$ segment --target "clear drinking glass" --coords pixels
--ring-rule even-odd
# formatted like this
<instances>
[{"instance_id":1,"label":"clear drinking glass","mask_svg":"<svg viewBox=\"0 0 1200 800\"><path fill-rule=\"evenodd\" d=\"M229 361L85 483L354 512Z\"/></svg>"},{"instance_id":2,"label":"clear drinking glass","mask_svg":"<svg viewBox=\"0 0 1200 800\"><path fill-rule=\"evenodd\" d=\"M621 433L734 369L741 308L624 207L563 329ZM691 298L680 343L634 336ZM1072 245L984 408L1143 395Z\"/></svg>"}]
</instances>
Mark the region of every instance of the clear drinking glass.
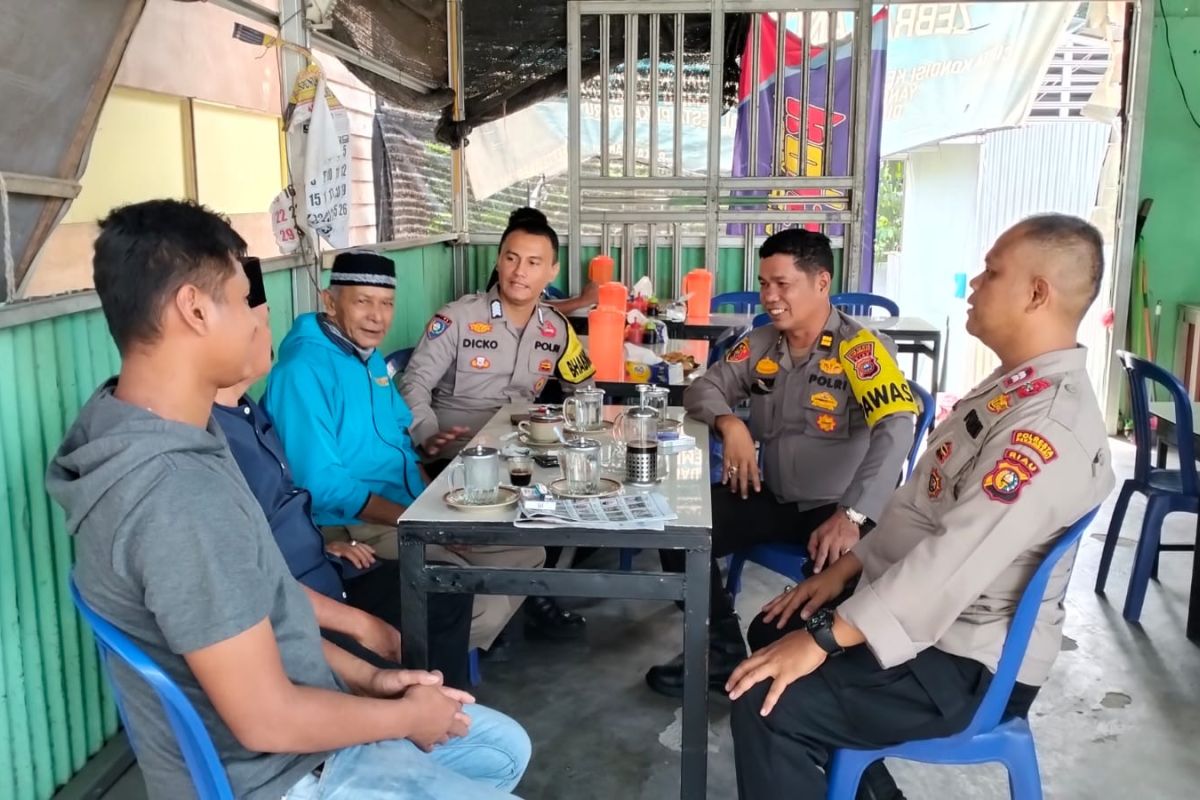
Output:
<instances>
[{"instance_id":1,"label":"clear drinking glass","mask_svg":"<svg viewBox=\"0 0 1200 800\"><path fill-rule=\"evenodd\" d=\"M638 407L653 409L657 414L660 421L667 421L667 410L669 403L669 391L667 387L640 383L637 387L638 399Z\"/></svg>"},{"instance_id":2,"label":"clear drinking glass","mask_svg":"<svg viewBox=\"0 0 1200 800\"><path fill-rule=\"evenodd\" d=\"M449 483L454 486L457 476L461 475L464 503L475 505L483 505L496 502L499 494L499 450L490 447L474 446L463 450L460 454L460 461L453 465Z\"/></svg>"},{"instance_id":3,"label":"clear drinking glass","mask_svg":"<svg viewBox=\"0 0 1200 800\"><path fill-rule=\"evenodd\" d=\"M578 390L564 401L563 412L567 423L576 431L592 431L602 428L604 390L597 387L585 387Z\"/></svg>"},{"instance_id":4,"label":"clear drinking glass","mask_svg":"<svg viewBox=\"0 0 1200 800\"><path fill-rule=\"evenodd\" d=\"M601 468L601 447L598 441L590 439L579 439L565 444L560 451L560 459L563 476L566 482L566 488L569 493L576 495L598 494Z\"/></svg>"}]
</instances>

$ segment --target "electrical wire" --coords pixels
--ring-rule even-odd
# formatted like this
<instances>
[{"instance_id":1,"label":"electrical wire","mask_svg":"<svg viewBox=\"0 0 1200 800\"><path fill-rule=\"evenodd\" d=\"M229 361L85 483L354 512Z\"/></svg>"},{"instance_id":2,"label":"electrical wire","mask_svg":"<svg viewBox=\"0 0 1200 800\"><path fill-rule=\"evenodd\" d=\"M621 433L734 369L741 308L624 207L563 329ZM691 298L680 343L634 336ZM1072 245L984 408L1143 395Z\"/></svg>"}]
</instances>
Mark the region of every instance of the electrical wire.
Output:
<instances>
[{"instance_id":1,"label":"electrical wire","mask_svg":"<svg viewBox=\"0 0 1200 800\"><path fill-rule=\"evenodd\" d=\"M1188 99L1186 91L1178 71L1171 41L1168 17L1165 11L1164 0L1158 0L1159 12L1163 21L1165 42L1170 64L1175 80L1179 87L1184 104L1193 123L1200 129L1200 123Z\"/></svg>"}]
</instances>

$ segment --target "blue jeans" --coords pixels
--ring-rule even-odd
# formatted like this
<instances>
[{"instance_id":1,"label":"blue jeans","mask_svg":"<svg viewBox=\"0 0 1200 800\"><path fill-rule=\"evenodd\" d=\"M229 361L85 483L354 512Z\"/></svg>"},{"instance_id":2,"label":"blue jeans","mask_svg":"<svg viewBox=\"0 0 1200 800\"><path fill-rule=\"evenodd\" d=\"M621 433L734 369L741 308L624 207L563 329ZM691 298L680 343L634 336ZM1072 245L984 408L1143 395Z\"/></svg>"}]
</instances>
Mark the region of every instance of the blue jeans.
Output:
<instances>
[{"instance_id":1,"label":"blue jeans","mask_svg":"<svg viewBox=\"0 0 1200 800\"><path fill-rule=\"evenodd\" d=\"M531 756L531 743L527 734L519 724L502 713L480 705L469 705L464 708L472 720L468 735L437 747L430 753L425 753L408 740L388 740L339 750L326 761L320 776L308 775L290 789L283 800L458 800L513 800L510 792L520 781Z\"/></svg>"}]
</instances>

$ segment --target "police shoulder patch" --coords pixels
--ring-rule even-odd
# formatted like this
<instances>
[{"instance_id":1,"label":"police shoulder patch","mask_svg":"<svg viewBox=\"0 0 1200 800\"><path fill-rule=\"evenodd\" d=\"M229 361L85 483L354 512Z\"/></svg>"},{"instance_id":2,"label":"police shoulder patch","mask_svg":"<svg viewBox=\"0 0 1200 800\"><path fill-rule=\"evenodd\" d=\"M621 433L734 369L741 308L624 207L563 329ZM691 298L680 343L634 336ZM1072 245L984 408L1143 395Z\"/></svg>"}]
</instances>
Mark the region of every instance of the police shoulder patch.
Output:
<instances>
[{"instance_id":1,"label":"police shoulder patch","mask_svg":"<svg viewBox=\"0 0 1200 800\"><path fill-rule=\"evenodd\" d=\"M1011 433L1011 444L1023 446L1033 451L1045 463L1052 461L1057 457L1057 450L1045 437L1033 431L1025 429L1017 429Z\"/></svg>"},{"instance_id":2,"label":"police shoulder patch","mask_svg":"<svg viewBox=\"0 0 1200 800\"><path fill-rule=\"evenodd\" d=\"M1017 501L1024 486L1032 479L1033 475L1023 465L1009 459L1006 453L1006 457L997 460L995 467L982 478L982 487L985 494L992 500L1005 503L1012 503Z\"/></svg>"},{"instance_id":3,"label":"police shoulder patch","mask_svg":"<svg viewBox=\"0 0 1200 800\"><path fill-rule=\"evenodd\" d=\"M729 363L739 363L747 361L750 356L750 344L748 339L744 338L728 351L725 357L725 361Z\"/></svg>"},{"instance_id":4,"label":"police shoulder patch","mask_svg":"<svg viewBox=\"0 0 1200 800\"><path fill-rule=\"evenodd\" d=\"M566 324L567 341L562 355L557 363L559 373L563 379L572 384L577 384L592 377L595 373L595 368L574 330L569 324Z\"/></svg>"},{"instance_id":5,"label":"police shoulder patch","mask_svg":"<svg viewBox=\"0 0 1200 800\"><path fill-rule=\"evenodd\" d=\"M861 329L853 336L839 343L839 360L854 396L862 410L868 426L873 427L884 418L900 413L917 413L918 409L916 401L907 380L886 348L874 333L866 329Z\"/></svg>"},{"instance_id":6,"label":"police shoulder patch","mask_svg":"<svg viewBox=\"0 0 1200 800\"><path fill-rule=\"evenodd\" d=\"M427 326L426 335L429 340L433 340L439 337L449 329L452 324L452 320L439 313L434 315Z\"/></svg>"}]
</instances>

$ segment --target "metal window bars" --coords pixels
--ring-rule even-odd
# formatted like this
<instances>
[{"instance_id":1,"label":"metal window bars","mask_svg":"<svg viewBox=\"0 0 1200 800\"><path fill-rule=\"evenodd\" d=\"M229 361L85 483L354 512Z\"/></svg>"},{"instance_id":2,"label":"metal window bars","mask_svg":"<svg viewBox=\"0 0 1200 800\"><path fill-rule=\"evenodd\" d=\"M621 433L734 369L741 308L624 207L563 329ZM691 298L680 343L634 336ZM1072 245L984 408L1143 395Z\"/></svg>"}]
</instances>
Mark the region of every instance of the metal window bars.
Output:
<instances>
[{"instance_id":1,"label":"metal window bars","mask_svg":"<svg viewBox=\"0 0 1200 800\"><path fill-rule=\"evenodd\" d=\"M659 294L674 295L682 289L683 238L698 228L703 231L704 266L719 271L719 250L727 225L740 224L743 255L742 285L747 291L756 285L756 249L769 227L814 223L827 232L831 225L841 226L843 286L856 289L862 252L861 229L867 145L866 112L870 88L872 4L853 0L578 0L568 3L568 28L569 290L578 292L583 283L582 233L599 227L601 250L609 254L614 240L620 244L619 276L628 284L635 276L635 247L646 246L645 266ZM736 177L721 174L725 14L753 13L750 36L756 55L764 43L761 14L773 14L776 101L770 120L760 121L760 91L748 92L748 175ZM851 49L847 175L832 175L833 125L810 118L814 46ZM684 163L685 75L691 65L707 72L706 97L688 112L707 110L706 158L703 164ZM585 90L581 80L585 61L599 64L599 173L585 174L582 134ZM706 66L684 50L685 18L704 14L711 22ZM772 125L770 174L759 174L760 124ZM672 265L669 287L658 280L658 248L670 245ZM802 39L798 63L787 64L788 31ZM796 200L795 192L831 193L824 205ZM835 97L835 69L824 69L824 97ZM749 65L751 87L761 87L760 57ZM799 92L787 93L786 74L800 71ZM612 108L622 114L620 136L612 136ZM583 42L599 31L597 50L584 53ZM809 147L820 147L819 163L809 162ZM617 79L610 61L623 55ZM645 92L639 88L641 72L648 72ZM639 131L638 119L645 116L648 132ZM799 119L789 120L789 109L798 109ZM670 118L670 137L660 135ZM789 135L797 138L789 150L785 144ZM649 39L639 50L640 32ZM853 20L839 31L838 20ZM671 94L669 106L663 101L664 90Z\"/></svg>"}]
</instances>

